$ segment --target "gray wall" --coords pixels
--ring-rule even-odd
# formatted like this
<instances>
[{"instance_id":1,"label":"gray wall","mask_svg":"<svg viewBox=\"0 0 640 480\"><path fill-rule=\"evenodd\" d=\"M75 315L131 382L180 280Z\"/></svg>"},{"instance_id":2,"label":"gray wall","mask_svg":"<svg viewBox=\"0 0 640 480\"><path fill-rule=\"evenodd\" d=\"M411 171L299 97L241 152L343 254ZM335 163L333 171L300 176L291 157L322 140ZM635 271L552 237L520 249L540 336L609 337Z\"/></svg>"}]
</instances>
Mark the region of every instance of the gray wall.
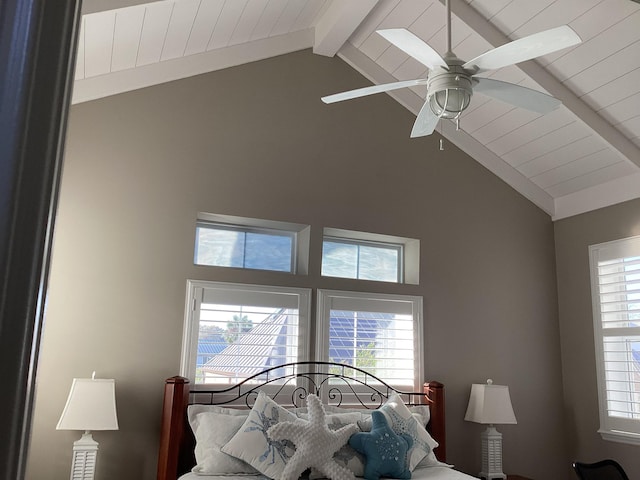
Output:
<instances>
[{"instance_id":1,"label":"gray wall","mask_svg":"<svg viewBox=\"0 0 640 480\"><path fill-rule=\"evenodd\" d=\"M638 458L639 448L635 446L602 440L597 431L599 427L596 369L589 264L588 246L640 234L640 199L627 202L556 222L555 227L559 304L565 407L569 457L575 460L591 462L606 458L614 458L623 465L630 478L640 478L640 462Z\"/></svg>"},{"instance_id":2,"label":"gray wall","mask_svg":"<svg viewBox=\"0 0 640 480\"><path fill-rule=\"evenodd\" d=\"M28 478L67 479L72 443L80 433L54 430L73 376L115 377L121 430L94 433L101 446L98 464L100 478L153 479L155 471L163 379L179 372L186 279L200 279L398 293L424 296L426 376L447 384L449 460L467 472L478 473L481 426L463 421L471 384L491 379L510 388L518 425L503 426L505 471L537 478L561 478L568 472L563 447L560 353L555 275L553 225L548 216L448 142L443 153L438 150L437 138L408 139L414 116L385 95L329 106L320 103L319 96L365 85L367 81L340 60L320 57L306 51L74 106L72 111L56 233ZM311 267L308 276L197 267L192 262L196 213L200 211L311 224ZM391 285L320 277L321 230L324 225L421 239L420 285Z\"/></svg>"}]
</instances>

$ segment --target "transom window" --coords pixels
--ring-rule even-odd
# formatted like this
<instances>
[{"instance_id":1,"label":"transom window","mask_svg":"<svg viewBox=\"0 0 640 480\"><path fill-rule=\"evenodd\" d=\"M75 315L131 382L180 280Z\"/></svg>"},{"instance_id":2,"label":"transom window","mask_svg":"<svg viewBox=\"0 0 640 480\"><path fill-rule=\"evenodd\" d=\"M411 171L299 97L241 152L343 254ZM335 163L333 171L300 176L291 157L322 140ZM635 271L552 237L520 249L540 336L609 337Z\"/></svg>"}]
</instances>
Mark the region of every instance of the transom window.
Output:
<instances>
[{"instance_id":1,"label":"transom window","mask_svg":"<svg viewBox=\"0 0 640 480\"><path fill-rule=\"evenodd\" d=\"M195 263L201 265L212 265L217 266L291 272L295 271L295 233L273 230L231 226L198 222L196 231Z\"/></svg>"},{"instance_id":2,"label":"transom window","mask_svg":"<svg viewBox=\"0 0 640 480\"><path fill-rule=\"evenodd\" d=\"M325 228L323 237L322 268L321 272L323 276L400 283L418 284L419 276L419 240L386 235L329 228Z\"/></svg>"},{"instance_id":3,"label":"transom window","mask_svg":"<svg viewBox=\"0 0 640 480\"><path fill-rule=\"evenodd\" d=\"M596 245L590 247L595 339L596 343L601 431L603 438L640 444L640 236Z\"/></svg>"},{"instance_id":4,"label":"transom window","mask_svg":"<svg viewBox=\"0 0 640 480\"><path fill-rule=\"evenodd\" d=\"M322 275L326 276L392 282L399 283L402 278L402 256L403 250L402 245L349 240L332 237L325 237L323 243L322 268Z\"/></svg>"},{"instance_id":5,"label":"transom window","mask_svg":"<svg viewBox=\"0 0 640 480\"><path fill-rule=\"evenodd\" d=\"M309 227L290 223L210 214L200 214L196 226L194 257L194 264L222 267L265 270L293 273L307 273Z\"/></svg>"}]
</instances>

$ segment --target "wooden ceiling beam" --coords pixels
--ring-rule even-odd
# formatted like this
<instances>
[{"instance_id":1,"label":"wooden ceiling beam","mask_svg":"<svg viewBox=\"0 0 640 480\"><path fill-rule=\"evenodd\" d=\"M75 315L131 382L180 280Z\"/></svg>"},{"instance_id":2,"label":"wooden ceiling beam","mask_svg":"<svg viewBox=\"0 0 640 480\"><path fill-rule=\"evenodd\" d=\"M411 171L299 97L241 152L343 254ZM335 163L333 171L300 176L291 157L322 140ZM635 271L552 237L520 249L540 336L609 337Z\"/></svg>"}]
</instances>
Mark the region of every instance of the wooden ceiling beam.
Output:
<instances>
[{"instance_id":1,"label":"wooden ceiling beam","mask_svg":"<svg viewBox=\"0 0 640 480\"><path fill-rule=\"evenodd\" d=\"M573 92L534 60L517 64L520 69L550 94L560 100L567 109L574 114L576 118L589 128L623 158L640 167L640 149L618 130L596 112ZM512 41L495 26L488 21L477 11L464 1L452 1L451 6L452 12L461 20L493 46L496 47ZM444 0L439 1L444 4Z\"/></svg>"},{"instance_id":2,"label":"wooden ceiling beam","mask_svg":"<svg viewBox=\"0 0 640 480\"><path fill-rule=\"evenodd\" d=\"M313 52L322 55L332 57L339 51L366 17L377 4L379 0L358 0L356 1L333 1L315 26L315 40Z\"/></svg>"}]
</instances>

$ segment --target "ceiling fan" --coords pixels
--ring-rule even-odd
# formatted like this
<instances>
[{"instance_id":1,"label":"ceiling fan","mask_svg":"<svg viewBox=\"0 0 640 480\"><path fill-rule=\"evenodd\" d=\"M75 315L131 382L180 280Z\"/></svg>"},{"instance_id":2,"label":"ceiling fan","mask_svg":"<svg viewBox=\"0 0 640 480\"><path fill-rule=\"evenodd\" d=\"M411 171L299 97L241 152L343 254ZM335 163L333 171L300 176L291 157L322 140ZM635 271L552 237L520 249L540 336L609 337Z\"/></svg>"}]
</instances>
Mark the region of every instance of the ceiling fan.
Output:
<instances>
[{"instance_id":1,"label":"ceiling fan","mask_svg":"<svg viewBox=\"0 0 640 480\"><path fill-rule=\"evenodd\" d=\"M322 101L328 104L341 101L418 85L427 85L427 93L425 102L418 114L411 133L412 138L432 134L438 122L442 118L456 121L457 126L461 114L469 105L473 92L480 93L519 107L543 114L548 113L560 105L560 101L549 95L515 84L487 78L475 77L476 74L505 67L557 51L581 43L581 39L574 30L565 25L524 37L488 51L467 62L460 59L451 51L451 13L450 0L446 0L447 22L447 51L443 58L431 47L415 35L403 28L380 30L376 32L391 43L427 67L430 71L427 78L396 82L372 86L322 97Z\"/></svg>"}]
</instances>

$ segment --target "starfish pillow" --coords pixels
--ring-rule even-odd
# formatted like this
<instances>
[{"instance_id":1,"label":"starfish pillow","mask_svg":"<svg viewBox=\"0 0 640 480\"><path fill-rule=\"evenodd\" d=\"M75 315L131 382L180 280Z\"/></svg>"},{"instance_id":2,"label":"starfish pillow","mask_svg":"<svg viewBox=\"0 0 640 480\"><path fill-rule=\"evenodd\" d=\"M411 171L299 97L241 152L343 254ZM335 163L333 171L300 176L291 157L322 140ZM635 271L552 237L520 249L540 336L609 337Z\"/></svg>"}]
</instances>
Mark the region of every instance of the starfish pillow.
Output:
<instances>
[{"instance_id":1,"label":"starfish pillow","mask_svg":"<svg viewBox=\"0 0 640 480\"><path fill-rule=\"evenodd\" d=\"M289 440L295 444L296 448L295 452L286 464L281 476L278 480L297 480L307 468L314 468L331 480L355 480L353 473L346 468L338 464L333 458L334 453L347 443L350 436L358 430L357 425L353 424L347 425L335 431L330 430L325 421L325 413L320 400L317 396L310 394L307 399L309 422L299 418L293 421L285 421L272 426L268 431L268 435L274 440Z\"/></svg>"},{"instance_id":2,"label":"starfish pillow","mask_svg":"<svg viewBox=\"0 0 640 480\"><path fill-rule=\"evenodd\" d=\"M370 432L355 433L348 442L355 450L363 454L366 458L364 477L367 480L378 480L381 476L400 479L411 479L411 471L408 464L407 454L413 442L410 436L406 434L396 434L389 426L386 418L382 412L375 410L372 414L372 428Z\"/></svg>"}]
</instances>

